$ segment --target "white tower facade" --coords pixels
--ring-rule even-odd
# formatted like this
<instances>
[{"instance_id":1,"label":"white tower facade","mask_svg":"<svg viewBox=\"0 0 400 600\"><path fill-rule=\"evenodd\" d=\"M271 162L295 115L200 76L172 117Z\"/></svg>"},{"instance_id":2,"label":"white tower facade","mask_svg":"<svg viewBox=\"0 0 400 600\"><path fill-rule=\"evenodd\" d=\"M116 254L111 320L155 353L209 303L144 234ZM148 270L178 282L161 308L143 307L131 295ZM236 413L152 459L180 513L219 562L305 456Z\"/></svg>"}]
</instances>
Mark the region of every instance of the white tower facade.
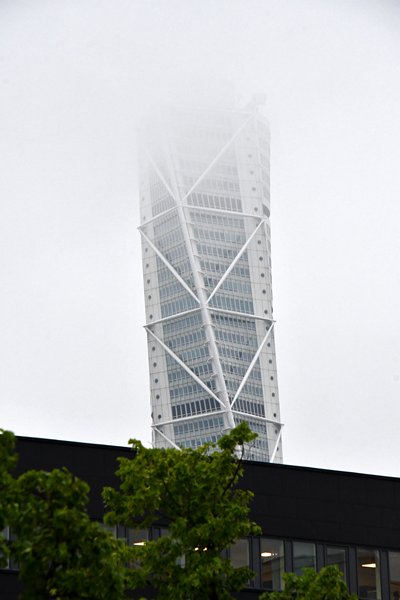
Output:
<instances>
[{"instance_id":1,"label":"white tower facade","mask_svg":"<svg viewBox=\"0 0 400 600\"><path fill-rule=\"evenodd\" d=\"M152 414L153 444L157 447L195 447L207 441L214 441L243 420L259 435L246 456L252 460L282 462L281 424L280 420L272 310L269 169L269 129L256 104L241 110L226 108L171 108L157 114L142 130L140 202L142 247Z\"/></svg>"}]
</instances>

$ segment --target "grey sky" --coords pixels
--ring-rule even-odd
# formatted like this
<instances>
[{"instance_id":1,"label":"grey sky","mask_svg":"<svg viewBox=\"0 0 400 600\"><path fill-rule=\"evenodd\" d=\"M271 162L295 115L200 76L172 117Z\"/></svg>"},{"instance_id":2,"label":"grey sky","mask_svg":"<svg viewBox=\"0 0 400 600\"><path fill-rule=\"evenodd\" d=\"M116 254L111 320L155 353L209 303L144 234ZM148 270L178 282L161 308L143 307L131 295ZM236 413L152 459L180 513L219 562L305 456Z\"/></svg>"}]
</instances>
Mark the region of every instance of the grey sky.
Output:
<instances>
[{"instance_id":1,"label":"grey sky","mask_svg":"<svg viewBox=\"0 0 400 600\"><path fill-rule=\"evenodd\" d=\"M141 1L129 0L1 0L0 11L0 425L19 434L124 445L131 436L150 441L150 420L140 248L135 132L139 119L151 103L177 101L195 87L211 92L215 80L232 80L243 102L260 89L268 94L266 110L272 127L271 174L273 280L278 372L284 433L284 456L287 463L396 475L400 476L398 456L400 411L400 160L400 4L394 1L240 0Z\"/></svg>"}]
</instances>

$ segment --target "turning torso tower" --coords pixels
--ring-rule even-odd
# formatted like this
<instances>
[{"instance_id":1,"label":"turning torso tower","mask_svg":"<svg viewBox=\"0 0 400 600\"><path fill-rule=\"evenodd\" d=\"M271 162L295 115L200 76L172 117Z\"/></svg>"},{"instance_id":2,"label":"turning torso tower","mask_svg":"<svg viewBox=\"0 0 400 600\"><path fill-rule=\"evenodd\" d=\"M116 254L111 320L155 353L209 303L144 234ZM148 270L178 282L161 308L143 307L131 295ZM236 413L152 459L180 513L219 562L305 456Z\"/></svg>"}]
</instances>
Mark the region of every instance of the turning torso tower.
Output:
<instances>
[{"instance_id":1,"label":"turning torso tower","mask_svg":"<svg viewBox=\"0 0 400 600\"><path fill-rule=\"evenodd\" d=\"M152 414L153 444L157 447L195 447L207 441L214 441L243 420L259 435L246 456L251 460L282 462L282 449L272 309L269 168L269 129L254 102L243 109L221 108L169 108L152 115L143 128L140 153L141 179L140 199L142 248Z\"/></svg>"}]
</instances>

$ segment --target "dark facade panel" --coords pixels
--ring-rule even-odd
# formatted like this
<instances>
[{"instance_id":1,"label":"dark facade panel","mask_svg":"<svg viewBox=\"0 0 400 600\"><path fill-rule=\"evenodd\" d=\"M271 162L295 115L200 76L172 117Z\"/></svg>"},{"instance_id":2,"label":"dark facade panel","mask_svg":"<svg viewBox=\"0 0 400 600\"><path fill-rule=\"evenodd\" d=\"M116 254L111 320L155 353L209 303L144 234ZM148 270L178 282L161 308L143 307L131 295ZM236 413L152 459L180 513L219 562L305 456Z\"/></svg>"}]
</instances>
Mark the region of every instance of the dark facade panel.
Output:
<instances>
[{"instance_id":1,"label":"dark facade panel","mask_svg":"<svg viewBox=\"0 0 400 600\"><path fill-rule=\"evenodd\" d=\"M243 486L253 490L255 497L252 504L253 517L262 527L264 532L270 535L337 543L387 547L395 549L400 545L400 503L396 502L400 492L400 480L393 478L281 465L247 463Z\"/></svg>"},{"instance_id":2,"label":"dark facade panel","mask_svg":"<svg viewBox=\"0 0 400 600\"><path fill-rule=\"evenodd\" d=\"M118 457L123 456L128 457L132 456L132 451L128 448L79 443L54 440L50 440L22 437L18 437L16 447L19 458L16 471L18 474L30 469L41 469L49 471L56 468L66 467L75 475L89 484L90 488L90 496L89 511L92 517L96 519L102 518L104 510L101 494L103 487L108 485L116 487L118 482L115 472L118 467Z\"/></svg>"}]
</instances>

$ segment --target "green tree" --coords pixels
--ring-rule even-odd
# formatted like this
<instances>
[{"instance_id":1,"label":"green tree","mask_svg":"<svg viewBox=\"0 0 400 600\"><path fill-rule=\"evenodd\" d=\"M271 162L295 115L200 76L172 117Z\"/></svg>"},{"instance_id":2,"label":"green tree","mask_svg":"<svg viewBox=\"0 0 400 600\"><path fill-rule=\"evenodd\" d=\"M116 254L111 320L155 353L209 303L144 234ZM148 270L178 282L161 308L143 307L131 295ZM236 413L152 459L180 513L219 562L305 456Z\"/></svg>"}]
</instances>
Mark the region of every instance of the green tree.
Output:
<instances>
[{"instance_id":1,"label":"green tree","mask_svg":"<svg viewBox=\"0 0 400 600\"><path fill-rule=\"evenodd\" d=\"M11 526L16 538L11 547L1 548L18 562L23 589L22 598L29 600L120 600L125 597L126 569L126 545L95 522L91 520L86 510L89 486L65 469L56 469L49 473L42 471L28 471L15 479L9 473L17 461L13 452L15 441L12 433L2 431L0 437L1 478L0 483L0 526Z\"/></svg>"},{"instance_id":2,"label":"green tree","mask_svg":"<svg viewBox=\"0 0 400 600\"><path fill-rule=\"evenodd\" d=\"M146 449L138 440L131 440L135 455L133 459L121 458L117 475L122 479L119 491L109 488L104 489L103 496L110 511L105 517L108 524L123 524L136 529L149 527L163 522L168 525L168 534L144 545L131 547L131 560L135 567L130 572L130 585L135 589L149 585L158 591L158 600L224 600L232 598L231 591L238 590L254 575L247 567L235 568L221 553L238 539L248 535L261 533L259 529L249 518L249 503L253 495L250 491L238 489L237 484L243 472L242 461L245 445L256 437L244 422L219 440L218 446L207 444L197 449Z\"/></svg>"},{"instance_id":3,"label":"green tree","mask_svg":"<svg viewBox=\"0 0 400 600\"><path fill-rule=\"evenodd\" d=\"M14 451L15 445L15 437L11 432L0 429L0 566L3 567L7 565L9 553L9 548L4 536L1 533L9 525L10 515L14 499L14 480L10 473L16 464L17 458Z\"/></svg>"},{"instance_id":4,"label":"green tree","mask_svg":"<svg viewBox=\"0 0 400 600\"><path fill-rule=\"evenodd\" d=\"M350 595L346 584L343 579L343 575L339 568L335 565L331 565L323 568L318 572L310 568L306 568L300 576L293 573L286 573L283 575L284 583L284 590L280 592L266 592L260 596L260 600L357 600L356 595Z\"/></svg>"}]
</instances>

